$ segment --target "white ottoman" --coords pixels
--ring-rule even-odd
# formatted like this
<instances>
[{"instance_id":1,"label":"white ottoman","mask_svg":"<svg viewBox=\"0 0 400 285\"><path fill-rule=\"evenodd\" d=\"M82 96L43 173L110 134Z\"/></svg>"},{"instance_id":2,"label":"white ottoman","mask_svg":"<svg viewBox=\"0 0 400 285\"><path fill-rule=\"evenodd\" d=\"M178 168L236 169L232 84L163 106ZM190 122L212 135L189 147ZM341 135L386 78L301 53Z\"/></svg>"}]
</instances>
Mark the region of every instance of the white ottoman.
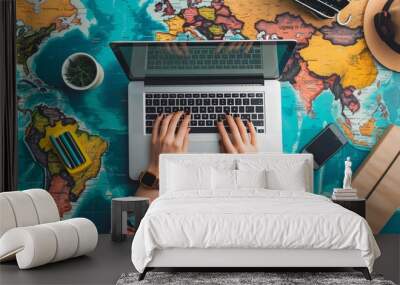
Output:
<instances>
[{"instance_id":1,"label":"white ottoman","mask_svg":"<svg viewBox=\"0 0 400 285\"><path fill-rule=\"evenodd\" d=\"M98 240L98 235L96 227L90 220L83 218L76 218L59 222L59 214L55 203L51 196L47 191L38 189L24 191L6 192L0 193L0 262L16 258L18 265L20 269L26 269L83 255L92 251L96 248Z\"/></svg>"}]
</instances>

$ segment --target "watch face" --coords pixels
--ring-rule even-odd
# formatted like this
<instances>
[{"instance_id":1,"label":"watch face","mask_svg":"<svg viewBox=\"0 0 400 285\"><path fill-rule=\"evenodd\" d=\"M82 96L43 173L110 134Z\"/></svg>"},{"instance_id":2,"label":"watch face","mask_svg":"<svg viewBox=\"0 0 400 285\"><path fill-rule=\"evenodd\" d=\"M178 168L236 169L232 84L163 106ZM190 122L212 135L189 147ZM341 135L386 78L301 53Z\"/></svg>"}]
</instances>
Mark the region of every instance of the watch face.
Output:
<instances>
[{"instance_id":1,"label":"watch face","mask_svg":"<svg viewBox=\"0 0 400 285\"><path fill-rule=\"evenodd\" d=\"M145 185L148 186L153 186L156 180L156 177L153 175L147 172L143 175L141 182Z\"/></svg>"}]
</instances>

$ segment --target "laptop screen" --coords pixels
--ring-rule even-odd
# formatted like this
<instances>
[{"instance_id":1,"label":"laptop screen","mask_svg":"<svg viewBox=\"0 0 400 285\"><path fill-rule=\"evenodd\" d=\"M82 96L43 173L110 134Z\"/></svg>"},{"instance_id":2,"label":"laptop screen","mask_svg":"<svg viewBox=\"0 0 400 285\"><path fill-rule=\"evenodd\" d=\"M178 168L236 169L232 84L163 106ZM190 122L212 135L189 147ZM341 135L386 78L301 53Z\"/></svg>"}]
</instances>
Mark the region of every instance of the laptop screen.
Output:
<instances>
[{"instance_id":1,"label":"laptop screen","mask_svg":"<svg viewBox=\"0 0 400 285\"><path fill-rule=\"evenodd\" d=\"M143 80L147 78L207 78L211 77L220 78L238 78L242 77L251 78L278 79L282 73L296 45L296 41L211 41L202 41L198 42L111 42L111 47L127 76L131 80Z\"/></svg>"}]
</instances>

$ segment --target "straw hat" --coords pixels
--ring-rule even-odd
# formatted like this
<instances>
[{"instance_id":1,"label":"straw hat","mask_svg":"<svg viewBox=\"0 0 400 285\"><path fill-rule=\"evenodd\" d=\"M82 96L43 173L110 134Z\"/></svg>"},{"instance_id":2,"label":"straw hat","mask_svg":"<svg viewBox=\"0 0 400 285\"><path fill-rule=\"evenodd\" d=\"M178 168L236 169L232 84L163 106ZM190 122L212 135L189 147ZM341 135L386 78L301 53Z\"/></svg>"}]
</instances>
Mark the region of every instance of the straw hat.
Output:
<instances>
[{"instance_id":1,"label":"straw hat","mask_svg":"<svg viewBox=\"0 0 400 285\"><path fill-rule=\"evenodd\" d=\"M381 64L390 69L395 71L400 72L400 0L369 0L367 4L364 16L364 31L366 42L371 52L374 56Z\"/></svg>"}]
</instances>

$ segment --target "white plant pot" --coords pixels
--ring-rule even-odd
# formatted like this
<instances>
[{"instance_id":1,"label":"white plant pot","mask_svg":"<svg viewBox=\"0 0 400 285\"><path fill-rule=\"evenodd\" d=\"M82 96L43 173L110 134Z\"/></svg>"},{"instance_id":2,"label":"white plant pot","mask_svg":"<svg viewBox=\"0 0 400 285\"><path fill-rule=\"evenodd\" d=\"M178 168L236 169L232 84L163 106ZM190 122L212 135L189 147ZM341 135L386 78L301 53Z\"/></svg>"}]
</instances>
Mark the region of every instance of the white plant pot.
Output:
<instances>
[{"instance_id":1,"label":"white plant pot","mask_svg":"<svg viewBox=\"0 0 400 285\"><path fill-rule=\"evenodd\" d=\"M64 61L64 62L62 66L62 78L66 85L72 89L79 91L83 91L96 88L97 87L103 82L104 78L104 71L101 65L97 62L95 58L90 55L86 53L75 53L71 55ZM68 81L66 75L70 62L70 60L74 60L78 57L85 57L89 58L95 63L97 72L95 77L93 81L89 84L85 86L77 86Z\"/></svg>"}]
</instances>

